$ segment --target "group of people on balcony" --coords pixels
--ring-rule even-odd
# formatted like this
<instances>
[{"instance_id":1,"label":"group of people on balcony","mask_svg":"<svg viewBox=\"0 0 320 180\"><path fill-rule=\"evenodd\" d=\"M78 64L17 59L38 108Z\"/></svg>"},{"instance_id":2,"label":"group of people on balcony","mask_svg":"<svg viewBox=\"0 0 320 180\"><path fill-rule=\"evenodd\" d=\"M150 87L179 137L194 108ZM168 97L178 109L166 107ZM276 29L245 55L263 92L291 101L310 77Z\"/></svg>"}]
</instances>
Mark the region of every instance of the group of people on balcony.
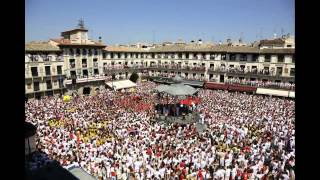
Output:
<instances>
[{"instance_id":1,"label":"group of people on balcony","mask_svg":"<svg viewBox=\"0 0 320 180\"><path fill-rule=\"evenodd\" d=\"M39 54L27 54L26 57L26 59L32 62L38 62L42 60L43 61L52 61L53 57L53 55ZM60 61L64 59L63 58L60 54L57 54L55 57L56 61Z\"/></svg>"},{"instance_id":2,"label":"group of people on balcony","mask_svg":"<svg viewBox=\"0 0 320 180\"><path fill-rule=\"evenodd\" d=\"M295 89L295 85L294 83L280 82L264 81L254 80L254 81L243 79L235 78L231 78L226 80L225 79L225 83L235 84L239 84L253 86L266 88L270 88L283 89L293 90Z\"/></svg>"},{"instance_id":3,"label":"group of people on balcony","mask_svg":"<svg viewBox=\"0 0 320 180\"><path fill-rule=\"evenodd\" d=\"M39 100L31 100L26 103L26 121L30 122L37 126L37 147L65 167L74 164L79 166L100 180L111 179L159 179L223 179L227 180L246 179L295 179L295 101L287 99L221 91L201 90L198 95L202 100L197 108L204 116L204 121L207 125L207 129L202 133L197 133L195 124L179 125L174 123L167 126L151 120L155 117L154 105L142 111L134 111L136 104L131 102L131 107L124 106L120 103L121 99L130 99L130 95L142 97L139 101L152 105L157 103L157 94L152 92L155 84L148 82L138 87L136 92L132 94L126 94L104 90L94 96L78 96L65 104L62 99L57 97L46 97Z\"/></svg>"}]
</instances>

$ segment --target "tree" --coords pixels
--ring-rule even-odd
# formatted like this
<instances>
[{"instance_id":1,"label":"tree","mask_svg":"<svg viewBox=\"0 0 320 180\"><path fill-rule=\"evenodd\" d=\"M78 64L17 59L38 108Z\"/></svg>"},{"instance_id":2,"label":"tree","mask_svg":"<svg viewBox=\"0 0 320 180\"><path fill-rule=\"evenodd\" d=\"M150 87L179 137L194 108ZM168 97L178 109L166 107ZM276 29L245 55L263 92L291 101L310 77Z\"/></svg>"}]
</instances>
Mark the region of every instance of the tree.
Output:
<instances>
[{"instance_id":1,"label":"tree","mask_svg":"<svg viewBox=\"0 0 320 180\"><path fill-rule=\"evenodd\" d=\"M133 72L129 79L134 82L136 83L139 77L139 75L135 72Z\"/></svg>"}]
</instances>

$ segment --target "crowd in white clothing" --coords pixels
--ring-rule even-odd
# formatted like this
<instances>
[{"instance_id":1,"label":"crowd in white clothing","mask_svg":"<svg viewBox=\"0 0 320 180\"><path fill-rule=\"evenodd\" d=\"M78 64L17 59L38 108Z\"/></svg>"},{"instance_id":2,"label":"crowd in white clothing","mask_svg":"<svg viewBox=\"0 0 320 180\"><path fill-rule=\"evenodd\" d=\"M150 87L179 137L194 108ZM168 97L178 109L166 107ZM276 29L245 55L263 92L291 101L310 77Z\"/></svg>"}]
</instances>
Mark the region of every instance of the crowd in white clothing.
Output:
<instances>
[{"instance_id":1,"label":"crowd in white clothing","mask_svg":"<svg viewBox=\"0 0 320 180\"><path fill-rule=\"evenodd\" d=\"M221 179L225 180L244 179L267 179L271 178L294 179L295 157L295 104L294 100L224 91L200 90L198 96L202 99L197 109L204 117L204 121L207 125L207 129L200 134L196 131L195 124L180 125L176 124L166 125L153 121L156 112L153 106L160 102L156 93L153 89L157 86L149 81L139 85L135 92L131 93L112 92L108 90L100 91L97 95L89 96L80 95L75 97L69 102L63 102L62 98L56 97L46 97L39 100L30 100L25 104L26 121L30 122L37 126L37 148L45 153L65 167L71 164L76 164L99 179Z\"/></svg>"},{"instance_id":2,"label":"crowd in white clothing","mask_svg":"<svg viewBox=\"0 0 320 180\"><path fill-rule=\"evenodd\" d=\"M268 88L283 89L294 90L295 88L295 84L293 83L280 82L264 81L257 81L259 80L252 81L243 79L235 78L231 78L233 79L228 79L227 78L226 83L233 84L239 84L253 86L264 88Z\"/></svg>"}]
</instances>

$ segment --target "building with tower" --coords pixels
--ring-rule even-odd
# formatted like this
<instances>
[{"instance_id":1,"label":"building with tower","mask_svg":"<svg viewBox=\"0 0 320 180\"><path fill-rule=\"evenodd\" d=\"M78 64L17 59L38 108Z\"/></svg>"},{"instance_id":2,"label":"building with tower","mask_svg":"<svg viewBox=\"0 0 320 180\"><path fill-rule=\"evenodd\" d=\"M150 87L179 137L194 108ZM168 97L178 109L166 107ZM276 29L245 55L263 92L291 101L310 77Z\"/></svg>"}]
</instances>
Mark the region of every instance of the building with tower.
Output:
<instances>
[{"instance_id":1,"label":"building with tower","mask_svg":"<svg viewBox=\"0 0 320 180\"><path fill-rule=\"evenodd\" d=\"M137 72L141 78L154 76L171 77L179 75L185 79L207 82L225 83L225 82L233 79L237 79L249 81L261 81L289 83L295 83L295 57L294 38L285 36L277 39L261 40L252 45L248 45L240 41L233 45L229 39L230 44L219 44L205 43L201 39L197 42L187 43L181 41L166 43L149 47L139 46L110 46L103 44L101 38L97 40L88 39L88 29L85 28L83 21L80 21L78 27L61 33L61 38L55 39L51 39L46 42L31 42L26 44L25 64L26 84L26 97L31 98L46 95L63 94L68 93L91 94L100 89L105 87L106 81L121 79L128 79L133 72Z\"/></svg>"}]
</instances>

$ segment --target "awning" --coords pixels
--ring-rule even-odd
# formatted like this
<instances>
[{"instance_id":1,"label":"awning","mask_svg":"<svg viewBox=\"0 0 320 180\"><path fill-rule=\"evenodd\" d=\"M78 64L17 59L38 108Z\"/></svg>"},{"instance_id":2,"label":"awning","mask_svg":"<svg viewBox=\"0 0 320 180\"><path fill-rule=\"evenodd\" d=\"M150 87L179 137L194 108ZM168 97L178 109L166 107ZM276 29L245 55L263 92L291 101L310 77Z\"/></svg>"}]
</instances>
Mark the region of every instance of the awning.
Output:
<instances>
[{"instance_id":1,"label":"awning","mask_svg":"<svg viewBox=\"0 0 320 180\"><path fill-rule=\"evenodd\" d=\"M281 90L271 89L261 88L257 88L257 89L256 93L258 94L271 95L275 96L290 97L294 98L295 96L295 92L293 91Z\"/></svg>"},{"instance_id":2,"label":"awning","mask_svg":"<svg viewBox=\"0 0 320 180\"><path fill-rule=\"evenodd\" d=\"M184 83L182 84L194 86L203 87L204 82L202 81L187 80L183 80L182 82Z\"/></svg>"},{"instance_id":3,"label":"awning","mask_svg":"<svg viewBox=\"0 0 320 180\"><path fill-rule=\"evenodd\" d=\"M106 85L110 87L111 88L116 89L114 90L125 89L134 87L138 86L136 84L129 80L121 80L119 81L112 81L106 82Z\"/></svg>"}]
</instances>

